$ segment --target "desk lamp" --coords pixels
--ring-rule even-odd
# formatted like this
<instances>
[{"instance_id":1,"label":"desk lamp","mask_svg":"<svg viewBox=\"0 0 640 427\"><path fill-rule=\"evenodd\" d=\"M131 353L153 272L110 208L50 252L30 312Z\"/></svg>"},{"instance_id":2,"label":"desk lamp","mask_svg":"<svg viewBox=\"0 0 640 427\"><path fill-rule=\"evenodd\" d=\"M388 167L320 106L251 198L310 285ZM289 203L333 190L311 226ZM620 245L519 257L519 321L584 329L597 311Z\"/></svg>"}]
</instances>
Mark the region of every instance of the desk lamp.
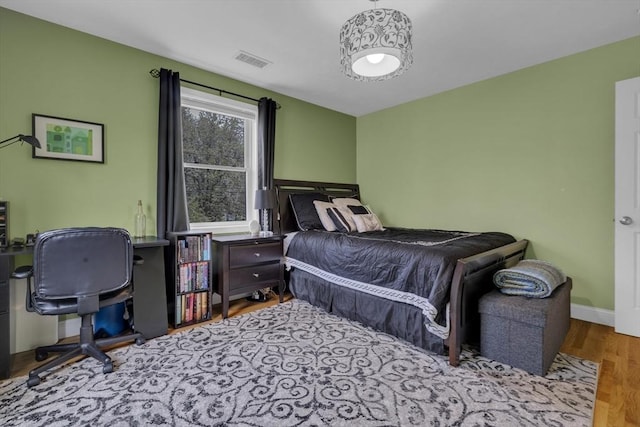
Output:
<instances>
[{"instance_id":1,"label":"desk lamp","mask_svg":"<svg viewBox=\"0 0 640 427\"><path fill-rule=\"evenodd\" d=\"M260 233L260 236L265 237L272 236L273 232L268 229L269 222L268 217L268 210L275 208L275 202L274 191L268 189L265 187L262 189L256 190L255 197L255 201L254 205L255 209L262 210L262 218L261 222L262 230Z\"/></svg>"},{"instance_id":2,"label":"desk lamp","mask_svg":"<svg viewBox=\"0 0 640 427\"><path fill-rule=\"evenodd\" d=\"M34 147L39 148L41 148L41 145L38 139L33 136L20 134L13 137L0 141L0 145L1 145L7 142L12 141L4 147L0 147L0 148L4 148L16 142L21 141L26 142Z\"/></svg>"}]
</instances>

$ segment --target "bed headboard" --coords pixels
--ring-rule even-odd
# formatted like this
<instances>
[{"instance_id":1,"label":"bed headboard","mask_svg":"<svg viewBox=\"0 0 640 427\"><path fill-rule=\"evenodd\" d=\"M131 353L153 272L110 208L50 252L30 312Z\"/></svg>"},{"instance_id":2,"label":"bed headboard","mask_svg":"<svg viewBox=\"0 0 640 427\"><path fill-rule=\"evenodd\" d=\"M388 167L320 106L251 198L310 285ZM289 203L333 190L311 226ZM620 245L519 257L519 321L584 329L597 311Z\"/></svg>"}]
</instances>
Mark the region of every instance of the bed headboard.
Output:
<instances>
[{"instance_id":1,"label":"bed headboard","mask_svg":"<svg viewBox=\"0 0 640 427\"><path fill-rule=\"evenodd\" d=\"M274 188L276 192L277 208L277 212L274 223L274 231L281 234L298 230L297 224L290 205L289 199L289 195L293 193L318 192L335 197L345 197L360 198L359 188L358 184L331 183L325 182L302 181L278 179L274 179Z\"/></svg>"}]
</instances>

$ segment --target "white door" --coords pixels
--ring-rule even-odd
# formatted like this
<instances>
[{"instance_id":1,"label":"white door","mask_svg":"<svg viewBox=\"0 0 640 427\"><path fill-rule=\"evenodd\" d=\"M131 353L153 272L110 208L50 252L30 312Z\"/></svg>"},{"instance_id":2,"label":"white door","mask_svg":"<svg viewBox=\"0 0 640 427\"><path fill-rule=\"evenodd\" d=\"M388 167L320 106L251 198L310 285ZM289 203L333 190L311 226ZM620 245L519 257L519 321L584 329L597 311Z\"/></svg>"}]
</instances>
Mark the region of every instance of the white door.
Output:
<instances>
[{"instance_id":1,"label":"white door","mask_svg":"<svg viewBox=\"0 0 640 427\"><path fill-rule=\"evenodd\" d=\"M640 264L638 260L640 256L640 77L616 82L615 123L615 318L615 328L616 332L640 337Z\"/></svg>"}]
</instances>

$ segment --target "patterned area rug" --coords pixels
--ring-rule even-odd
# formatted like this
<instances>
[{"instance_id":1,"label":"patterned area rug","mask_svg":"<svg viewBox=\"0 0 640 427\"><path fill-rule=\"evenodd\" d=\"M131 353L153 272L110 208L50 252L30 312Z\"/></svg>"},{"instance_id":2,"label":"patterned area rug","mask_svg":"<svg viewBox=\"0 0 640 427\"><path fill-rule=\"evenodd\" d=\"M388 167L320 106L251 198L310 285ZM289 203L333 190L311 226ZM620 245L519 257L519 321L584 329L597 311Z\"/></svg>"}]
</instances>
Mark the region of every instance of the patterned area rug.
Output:
<instances>
[{"instance_id":1,"label":"patterned area rug","mask_svg":"<svg viewBox=\"0 0 640 427\"><path fill-rule=\"evenodd\" d=\"M0 382L0 426L140 425L214 426L439 426L590 426L597 382L597 364L560 354L544 379L486 359L470 351L464 351L460 368L449 367L445 357L429 353L390 336L326 313L304 302L293 300L260 311L151 340L142 346L131 345L111 352L115 371L105 376L96 360L89 359L46 373L41 384L30 389L25 385L26 377Z\"/></svg>"}]
</instances>

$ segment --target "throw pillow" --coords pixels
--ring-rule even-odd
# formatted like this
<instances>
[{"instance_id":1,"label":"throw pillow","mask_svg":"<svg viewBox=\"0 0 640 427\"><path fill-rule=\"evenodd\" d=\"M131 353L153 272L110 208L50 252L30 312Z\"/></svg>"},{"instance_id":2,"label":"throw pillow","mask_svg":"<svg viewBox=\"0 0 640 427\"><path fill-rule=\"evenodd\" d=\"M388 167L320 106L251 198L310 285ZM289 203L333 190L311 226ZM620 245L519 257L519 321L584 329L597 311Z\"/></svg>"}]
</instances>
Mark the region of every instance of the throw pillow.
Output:
<instances>
[{"instance_id":1,"label":"throw pillow","mask_svg":"<svg viewBox=\"0 0 640 427\"><path fill-rule=\"evenodd\" d=\"M330 216L329 217L328 209L336 207L333 203L318 200L314 200L313 203L315 207L320 220L325 230L330 231L336 231L336 226L334 222Z\"/></svg>"},{"instance_id":2,"label":"throw pillow","mask_svg":"<svg viewBox=\"0 0 640 427\"><path fill-rule=\"evenodd\" d=\"M329 202L329 198L326 194L312 192L310 193L300 193L290 194L289 197L291 205L298 227L301 231L305 231L315 229L319 229L324 230L324 227L318 215L317 211L313 202L317 200Z\"/></svg>"},{"instance_id":3,"label":"throw pillow","mask_svg":"<svg viewBox=\"0 0 640 427\"><path fill-rule=\"evenodd\" d=\"M358 232L366 232L384 230L380 221L376 215L372 213L369 214L355 215L353 217Z\"/></svg>"}]
</instances>

